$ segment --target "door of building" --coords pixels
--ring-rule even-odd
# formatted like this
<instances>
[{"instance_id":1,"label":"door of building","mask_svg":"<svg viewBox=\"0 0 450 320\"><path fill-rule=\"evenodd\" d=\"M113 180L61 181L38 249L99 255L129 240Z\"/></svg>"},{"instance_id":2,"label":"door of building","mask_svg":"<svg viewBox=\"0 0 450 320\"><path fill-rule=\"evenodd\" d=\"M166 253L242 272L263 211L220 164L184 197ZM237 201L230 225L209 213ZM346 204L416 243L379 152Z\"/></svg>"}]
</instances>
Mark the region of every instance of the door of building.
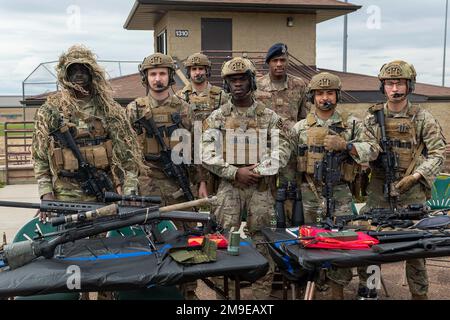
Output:
<instances>
[{"instance_id":1,"label":"door of building","mask_svg":"<svg viewBox=\"0 0 450 320\"><path fill-rule=\"evenodd\" d=\"M201 49L209 56L212 63L212 71L211 82L218 84L222 83L220 76L221 67L223 62L231 58L232 44L232 19L210 18L201 18Z\"/></svg>"}]
</instances>

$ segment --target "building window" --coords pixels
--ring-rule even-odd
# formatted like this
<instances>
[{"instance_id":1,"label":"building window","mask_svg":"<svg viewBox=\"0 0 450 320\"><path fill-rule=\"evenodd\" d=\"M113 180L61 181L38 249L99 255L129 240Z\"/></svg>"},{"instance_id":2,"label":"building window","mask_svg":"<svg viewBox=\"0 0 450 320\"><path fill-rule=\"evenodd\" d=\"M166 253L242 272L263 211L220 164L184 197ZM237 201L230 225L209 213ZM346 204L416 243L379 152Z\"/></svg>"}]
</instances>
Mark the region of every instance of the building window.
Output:
<instances>
[{"instance_id":1,"label":"building window","mask_svg":"<svg viewBox=\"0 0 450 320\"><path fill-rule=\"evenodd\" d=\"M156 51L160 53L167 54L167 30L163 30L157 37L157 42Z\"/></svg>"}]
</instances>

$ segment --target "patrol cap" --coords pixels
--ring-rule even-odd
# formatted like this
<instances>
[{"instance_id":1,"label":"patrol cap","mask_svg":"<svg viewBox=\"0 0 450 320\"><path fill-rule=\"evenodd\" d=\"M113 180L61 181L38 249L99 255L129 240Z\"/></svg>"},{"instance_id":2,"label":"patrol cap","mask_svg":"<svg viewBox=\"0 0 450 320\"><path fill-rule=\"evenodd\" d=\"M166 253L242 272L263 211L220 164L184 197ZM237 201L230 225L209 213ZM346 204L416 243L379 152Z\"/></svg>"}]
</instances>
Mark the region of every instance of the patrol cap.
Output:
<instances>
[{"instance_id":1,"label":"patrol cap","mask_svg":"<svg viewBox=\"0 0 450 320\"><path fill-rule=\"evenodd\" d=\"M406 79L411 80L414 84L417 75L415 69L413 65L401 60L396 60L385 64L381 67L380 72L378 76L379 80L381 81L389 79Z\"/></svg>"},{"instance_id":2,"label":"patrol cap","mask_svg":"<svg viewBox=\"0 0 450 320\"><path fill-rule=\"evenodd\" d=\"M157 68L166 67L175 71L175 64L172 58L168 55L167 55L160 53L155 53L145 58L143 62L139 66L139 70L141 73L148 69L152 69Z\"/></svg>"},{"instance_id":3,"label":"patrol cap","mask_svg":"<svg viewBox=\"0 0 450 320\"><path fill-rule=\"evenodd\" d=\"M270 47L266 55L265 62L268 64L271 59L282 55L287 53L287 45L283 43L276 43Z\"/></svg>"},{"instance_id":4,"label":"patrol cap","mask_svg":"<svg viewBox=\"0 0 450 320\"><path fill-rule=\"evenodd\" d=\"M242 74L249 72L251 73L251 76L254 76L256 73L255 67L252 62L248 59L241 57L237 57L225 62L222 67L221 76L224 80L224 78L231 75Z\"/></svg>"},{"instance_id":5,"label":"patrol cap","mask_svg":"<svg viewBox=\"0 0 450 320\"><path fill-rule=\"evenodd\" d=\"M309 92L315 90L341 90L342 86L341 79L337 76L328 72L322 72L318 74L314 76L313 76L308 86L308 90Z\"/></svg>"},{"instance_id":6,"label":"patrol cap","mask_svg":"<svg viewBox=\"0 0 450 320\"><path fill-rule=\"evenodd\" d=\"M211 67L211 62L206 55L199 53L194 53L187 58L184 65L186 66L184 67L200 66L204 66Z\"/></svg>"}]
</instances>

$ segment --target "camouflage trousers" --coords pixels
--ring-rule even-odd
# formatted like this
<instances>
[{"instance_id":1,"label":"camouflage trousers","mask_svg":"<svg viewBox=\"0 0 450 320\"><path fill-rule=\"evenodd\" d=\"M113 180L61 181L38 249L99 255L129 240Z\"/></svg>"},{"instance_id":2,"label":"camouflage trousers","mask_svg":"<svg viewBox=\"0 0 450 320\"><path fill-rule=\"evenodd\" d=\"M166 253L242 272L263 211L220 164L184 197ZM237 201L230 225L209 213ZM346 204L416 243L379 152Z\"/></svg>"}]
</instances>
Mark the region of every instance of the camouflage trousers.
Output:
<instances>
[{"instance_id":1,"label":"camouflage trousers","mask_svg":"<svg viewBox=\"0 0 450 320\"><path fill-rule=\"evenodd\" d=\"M425 259L413 259L406 261L406 277L411 294L418 295L427 295L429 285ZM364 214L372 207L388 207L389 203L380 194L379 189L374 187L377 186L382 188L382 184L377 180L371 180L371 188L369 184L369 196L367 204L360 210L360 214ZM424 203L426 198L423 189L420 185L416 185L408 192L400 197L399 202L400 206L415 203ZM358 269L359 280L360 282L359 287L366 286L367 280L369 276L366 271L367 267L362 267ZM374 198L380 201L374 205ZM414 193L410 193L412 189Z\"/></svg>"},{"instance_id":2,"label":"camouflage trousers","mask_svg":"<svg viewBox=\"0 0 450 320\"><path fill-rule=\"evenodd\" d=\"M241 217L243 212L247 211L247 228L250 237L254 242L265 241L260 231L264 227L270 226L270 222L275 219L274 200L270 188L264 191L258 191L255 186L244 189L236 186L231 182L222 179L219 185L217 193L217 201L218 205L214 210L217 221L225 230L230 230L233 226L235 230L239 229L240 225L242 221ZM265 245L258 245L257 249L269 262L269 270L267 274L252 284L252 291L255 299L267 299L270 293L273 275L274 265L267 248ZM223 282L218 279L213 280L220 288ZM234 288L233 282L229 288Z\"/></svg>"},{"instance_id":3,"label":"camouflage trousers","mask_svg":"<svg viewBox=\"0 0 450 320\"><path fill-rule=\"evenodd\" d=\"M320 200L319 200L308 183L302 183L301 187L305 221L306 224L312 224L316 223L318 218L325 216L323 201L322 196ZM334 186L333 193L335 201L335 216L343 215L347 215L351 214L351 210L352 196L348 186L345 184ZM346 286L351 282L353 274L351 268L334 268L326 270L325 274L326 278L342 286ZM321 196L321 190L319 187L316 192Z\"/></svg>"},{"instance_id":4,"label":"camouflage trousers","mask_svg":"<svg viewBox=\"0 0 450 320\"><path fill-rule=\"evenodd\" d=\"M426 259L413 259L406 261L406 277L408 284L410 292L413 295L423 296L427 294L429 286L428 277L426 266ZM367 281L370 275L367 272L367 267L359 267L357 268L359 279L359 287L367 287Z\"/></svg>"}]
</instances>

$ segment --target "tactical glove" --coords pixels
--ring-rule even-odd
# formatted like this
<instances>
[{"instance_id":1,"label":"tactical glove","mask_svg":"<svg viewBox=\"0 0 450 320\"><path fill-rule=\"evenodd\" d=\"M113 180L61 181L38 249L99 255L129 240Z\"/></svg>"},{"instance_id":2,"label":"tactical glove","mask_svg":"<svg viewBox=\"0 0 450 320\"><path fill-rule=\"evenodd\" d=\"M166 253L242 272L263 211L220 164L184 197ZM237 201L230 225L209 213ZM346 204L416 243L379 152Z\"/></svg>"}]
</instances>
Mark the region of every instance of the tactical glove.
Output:
<instances>
[{"instance_id":1,"label":"tactical glove","mask_svg":"<svg viewBox=\"0 0 450 320\"><path fill-rule=\"evenodd\" d=\"M409 190L417 183L418 179L413 175L408 175L399 181L395 186L395 187L401 195Z\"/></svg>"}]
</instances>

